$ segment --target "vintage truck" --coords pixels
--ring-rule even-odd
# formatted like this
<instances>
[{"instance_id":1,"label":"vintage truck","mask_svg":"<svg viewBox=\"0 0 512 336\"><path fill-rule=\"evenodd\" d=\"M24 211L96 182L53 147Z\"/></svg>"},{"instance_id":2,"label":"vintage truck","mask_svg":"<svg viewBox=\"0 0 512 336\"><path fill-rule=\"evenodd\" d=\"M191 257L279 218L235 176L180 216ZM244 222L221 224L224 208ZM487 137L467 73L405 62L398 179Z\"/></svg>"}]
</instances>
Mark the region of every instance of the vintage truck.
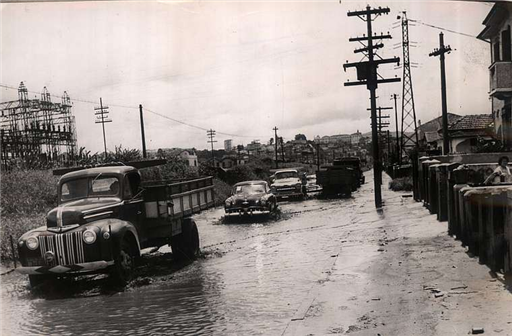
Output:
<instances>
[{"instance_id":1,"label":"vintage truck","mask_svg":"<svg viewBox=\"0 0 512 336\"><path fill-rule=\"evenodd\" d=\"M193 259L199 254L199 236L197 227L190 215L214 206L213 178L208 177L178 182L162 181L142 181L140 171L132 166L116 165L82 169L64 174L60 179L58 185L58 206L47 214L46 225L32 230L22 235L18 241L18 249L21 266L16 271L28 275L32 286L60 277L105 272L118 284L124 285L131 279L136 258L140 256L141 250L148 247L159 247L167 244L171 246L174 259Z\"/></svg>"},{"instance_id":2,"label":"vintage truck","mask_svg":"<svg viewBox=\"0 0 512 336\"><path fill-rule=\"evenodd\" d=\"M322 166L320 170L316 172L317 184L322 185L322 193L327 196L340 195L350 196L353 191L357 190L365 181L365 179L360 166L360 162L358 158L342 158L334 161L332 165L328 165Z\"/></svg>"},{"instance_id":3,"label":"vintage truck","mask_svg":"<svg viewBox=\"0 0 512 336\"><path fill-rule=\"evenodd\" d=\"M306 187L306 175L302 172L297 169L284 169L278 170L271 176L271 189L272 193L276 196L277 200L288 198L304 199L307 194Z\"/></svg>"}]
</instances>

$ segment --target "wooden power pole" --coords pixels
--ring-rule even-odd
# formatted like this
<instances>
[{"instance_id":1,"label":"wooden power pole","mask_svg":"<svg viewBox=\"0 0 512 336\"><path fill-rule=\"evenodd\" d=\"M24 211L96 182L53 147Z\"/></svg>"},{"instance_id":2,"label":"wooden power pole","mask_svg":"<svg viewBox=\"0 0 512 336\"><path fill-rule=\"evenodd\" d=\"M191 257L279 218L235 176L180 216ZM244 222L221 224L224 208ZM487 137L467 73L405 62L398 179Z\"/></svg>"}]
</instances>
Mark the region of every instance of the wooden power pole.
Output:
<instances>
[{"instance_id":1,"label":"wooden power pole","mask_svg":"<svg viewBox=\"0 0 512 336\"><path fill-rule=\"evenodd\" d=\"M445 53L450 53L452 50L449 45L447 46L444 45L444 34L441 32L439 36L439 49L436 48L429 56L440 56L441 78L441 85L442 107L442 121L443 143L443 155L449 155L449 147L448 124L447 99L446 94L446 84L445 61Z\"/></svg>"},{"instance_id":2,"label":"wooden power pole","mask_svg":"<svg viewBox=\"0 0 512 336\"><path fill-rule=\"evenodd\" d=\"M275 131L275 163L275 167L277 170L278 166L278 141L277 130L278 130L277 126L272 129Z\"/></svg>"},{"instance_id":3,"label":"wooden power pole","mask_svg":"<svg viewBox=\"0 0 512 336\"><path fill-rule=\"evenodd\" d=\"M141 132L142 144L142 150L143 158L147 158L146 146L145 137L144 125L143 112L143 108L141 104L139 105L140 115Z\"/></svg>"},{"instance_id":4,"label":"wooden power pole","mask_svg":"<svg viewBox=\"0 0 512 336\"><path fill-rule=\"evenodd\" d=\"M348 12L348 17L358 17L367 23L367 36L350 38L349 41L354 42L366 43L365 47L354 50L355 53L361 53L366 56L367 60L354 63L348 63L344 64L344 69L355 67L357 71L357 82L346 82L344 86L366 85L370 92L372 137L372 150L373 158L374 180L375 204L376 208L382 208L381 179L382 165L379 150L378 123L377 118L376 91L379 84L395 82L400 82L400 78L378 78L377 67L382 64L399 63L400 59L396 57L388 59L383 59L379 57L375 60L376 51L384 46L381 41L385 39L392 39L389 34L374 35L372 28L373 18L390 12L390 8L372 8L368 5L365 10L352 12Z\"/></svg>"}]
</instances>

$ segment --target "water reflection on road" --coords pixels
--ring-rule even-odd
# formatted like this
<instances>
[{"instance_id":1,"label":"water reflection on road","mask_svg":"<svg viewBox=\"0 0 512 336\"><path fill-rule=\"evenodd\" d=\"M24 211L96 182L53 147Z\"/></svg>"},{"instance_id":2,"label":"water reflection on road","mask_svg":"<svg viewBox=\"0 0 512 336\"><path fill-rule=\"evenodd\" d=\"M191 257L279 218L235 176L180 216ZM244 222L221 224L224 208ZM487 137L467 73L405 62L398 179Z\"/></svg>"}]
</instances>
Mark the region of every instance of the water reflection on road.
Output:
<instances>
[{"instance_id":1,"label":"water reflection on road","mask_svg":"<svg viewBox=\"0 0 512 336\"><path fill-rule=\"evenodd\" d=\"M102 279L84 279L61 285L67 289L55 296L29 293L27 278L14 273L2 277L2 334L9 335L29 334L44 335L94 335L103 333L113 335L202 335L281 334L313 285L322 277L322 273L332 256L338 252L343 227L351 223L351 210L356 204L355 199L325 200L310 199L304 202L285 203L281 207L281 215L267 221L256 219L239 223L235 220L224 221L222 209L215 209L196 216L205 256L192 264L175 266L169 259L168 248L160 249L164 254L146 257L135 282L123 292L104 290Z\"/></svg>"}]
</instances>

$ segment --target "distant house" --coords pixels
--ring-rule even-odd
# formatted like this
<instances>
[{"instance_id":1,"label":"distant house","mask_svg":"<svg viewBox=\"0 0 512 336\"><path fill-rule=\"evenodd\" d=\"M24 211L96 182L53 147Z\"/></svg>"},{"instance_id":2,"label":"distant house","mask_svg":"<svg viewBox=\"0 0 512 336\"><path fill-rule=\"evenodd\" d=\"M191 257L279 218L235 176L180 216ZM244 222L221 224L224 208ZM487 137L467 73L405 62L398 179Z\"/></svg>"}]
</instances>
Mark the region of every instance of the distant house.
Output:
<instances>
[{"instance_id":1,"label":"distant house","mask_svg":"<svg viewBox=\"0 0 512 336\"><path fill-rule=\"evenodd\" d=\"M494 120L492 114L480 114L478 115L469 115L463 116L448 126L448 131L450 142L450 152L455 153L470 153L476 151L478 137L485 140L490 140L494 138Z\"/></svg>"},{"instance_id":2,"label":"distant house","mask_svg":"<svg viewBox=\"0 0 512 336\"><path fill-rule=\"evenodd\" d=\"M442 148L442 132L441 135L437 132L442 129L442 115L425 123L421 124L417 127L419 147L421 148L430 149ZM448 113L448 125L449 125L459 119L462 116L452 113Z\"/></svg>"},{"instance_id":3,"label":"distant house","mask_svg":"<svg viewBox=\"0 0 512 336\"><path fill-rule=\"evenodd\" d=\"M490 43L491 58L489 67L490 85L489 93L492 104L492 115L494 119L494 125L496 136L504 145L508 149L512 149L512 39L511 27L512 23L512 3L508 2L496 2L482 23L486 26L478 36L478 38Z\"/></svg>"},{"instance_id":4,"label":"distant house","mask_svg":"<svg viewBox=\"0 0 512 336\"><path fill-rule=\"evenodd\" d=\"M359 131L358 129L357 132L350 135L350 143L353 145L358 145L363 136L362 135Z\"/></svg>"},{"instance_id":5,"label":"distant house","mask_svg":"<svg viewBox=\"0 0 512 336\"><path fill-rule=\"evenodd\" d=\"M476 151L478 139L491 140L494 136L494 129L493 116L489 114L468 115L464 116L448 113L448 121L449 149L450 153L470 153ZM428 122L423 124L418 127L418 139L420 147L429 150L442 149L443 145L442 117L438 117Z\"/></svg>"},{"instance_id":6,"label":"distant house","mask_svg":"<svg viewBox=\"0 0 512 336\"><path fill-rule=\"evenodd\" d=\"M161 158L167 157L165 158L170 158L174 157L179 158L185 162L188 166L193 167L198 167L198 158L194 150L192 149L168 148L161 148L156 151L148 151L148 155Z\"/></svg>"}]
</instances>

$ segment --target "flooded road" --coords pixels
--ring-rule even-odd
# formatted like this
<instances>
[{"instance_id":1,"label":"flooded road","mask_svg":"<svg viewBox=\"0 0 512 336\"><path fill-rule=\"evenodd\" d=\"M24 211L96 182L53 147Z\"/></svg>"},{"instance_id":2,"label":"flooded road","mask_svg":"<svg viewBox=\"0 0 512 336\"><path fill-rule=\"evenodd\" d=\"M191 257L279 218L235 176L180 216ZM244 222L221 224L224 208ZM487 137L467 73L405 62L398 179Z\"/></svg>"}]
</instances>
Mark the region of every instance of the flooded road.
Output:
<instances>
[{"instance_id":1,"label":"flooded road","mask_svg":"<svg viewBox=\"0 0 512 336\"><path fill-rule=\"evenodd\" d=\"M270 221L255 217L249 220L224 219L223 209L214 209L195 216L201 236L203 256L193 263L185 264L173 263L169 247L143 256L134 281L122 292L108 287L105 277L84 278L64 283L45 294L29 291L27 278L14 273L1 276L1 335L277 335L320 335L341 334L353 336L382 335L416 335L437 336L470 334L473 327L485 328L485 334L512 336L512 289L467 252L460 242L447 235L447 224L439 222L419 203L402 193L395 193L383 188L384 202L383 212L374 211L372 182L367 173L367 183L350 198L333 200L310 199L302 202L285 202L280 205L280 215ZM390 180L384 176L385 185Z\"/></svg>"},{"instance_id":2,"label":"flooded road","mask_svg":"<svg viewBox=\"0 0 512 336\"><path fill-rule=\"evenodd\" d=\"M313 287L325 278L326 272L339 252L340 241L347 233L345 228L353 222L353 208L358 206L358 193L367 193L366 185L353 196L357 198L330 200L311 199L301 202L285 202L280 205L280 216L269 221L258 218L243 221L223 219L224 209L214 209L196 216L204 257L188 265L173 265L169 256L170 249L164 246L156 254L145 256L135 281L123 292L103 290L102 279L83 279L61 285L72 289L54 294L39 294L29 292L27 278L15 273L2 276L1 296L2 300L2 335L70 335L74 334L91 335L106 333L113 335L154 335L158 334L189 335L213 334L224 335L280 335L297 312Z\"/></svg>"}]
</instances>

